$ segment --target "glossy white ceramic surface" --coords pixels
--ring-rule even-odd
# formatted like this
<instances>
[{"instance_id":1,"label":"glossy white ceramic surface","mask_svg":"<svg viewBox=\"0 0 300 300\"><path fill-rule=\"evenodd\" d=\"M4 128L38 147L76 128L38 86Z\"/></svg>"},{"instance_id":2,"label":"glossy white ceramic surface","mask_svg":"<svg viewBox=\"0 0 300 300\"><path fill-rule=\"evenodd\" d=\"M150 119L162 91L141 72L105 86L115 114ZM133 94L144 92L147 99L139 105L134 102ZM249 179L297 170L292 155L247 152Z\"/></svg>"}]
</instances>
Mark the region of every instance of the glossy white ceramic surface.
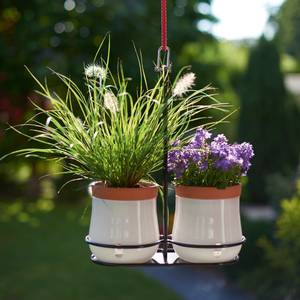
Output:
<instances>
[{"instance_id":1,"label":"glossy white ceramic surface","mask_svg":"<svg viewBox=\"0 0 300 300\"><path fill-rule=\"evenodd\" d=\"M91 220L89 234L91 240L98 243L118 245L137 245L151 243L155 242L159 240L159 231L156 207L156 199L152 199L131 201L106 200L93 197ZM134 249L111 249L90 245L91 250L98 260L108 263L144 263L151 259L157 250L158 245L153 247Z\"/></svg>"},{"instance_id":2,"label":"glossy white ceramic surface","mask_svg":"<svg viewBox=\"0 0 300 300\"><path fill-rule=\"evenodd\" d=\"M181 197L176 194L176 205L172 237L174 241L190 244L205 245L225 244L239 242L242 240L242 234L240 218L239 197L227 199L194 199ZM174 248L179 257L186 261L196 263L209 263L224 262L232 260L239 254L242 246L237 246L229 248L201 249L185 247L174 245Z\"/></svg>"}]
</instances>

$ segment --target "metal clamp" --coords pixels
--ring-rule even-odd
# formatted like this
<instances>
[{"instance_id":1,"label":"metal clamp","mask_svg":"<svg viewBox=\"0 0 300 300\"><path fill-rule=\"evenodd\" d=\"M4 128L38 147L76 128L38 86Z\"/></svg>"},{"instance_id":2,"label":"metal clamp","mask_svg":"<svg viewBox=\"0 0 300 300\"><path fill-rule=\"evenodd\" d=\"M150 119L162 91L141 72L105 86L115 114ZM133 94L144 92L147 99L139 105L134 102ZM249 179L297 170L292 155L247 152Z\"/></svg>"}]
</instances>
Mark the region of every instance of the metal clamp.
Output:
<instances>
[{"instance_id":1,"label":"metal clamp","mask_svg":"<svg viewBox=\"0 0 300 300\"><path fill-rule=\"evenodd\" d=\"M159 72L168 71L170 72L171 70L172 64L170 60L170 48L168 47L167 46L166 51L164 51L162 47L161 46L158 50L157 57L157 61L155 67L155 71ZM161 58L161 52L164 52L166 53L166 57ZM166 62L164 65L164 60L166 60Z\"/></svg>"}]
</instances>

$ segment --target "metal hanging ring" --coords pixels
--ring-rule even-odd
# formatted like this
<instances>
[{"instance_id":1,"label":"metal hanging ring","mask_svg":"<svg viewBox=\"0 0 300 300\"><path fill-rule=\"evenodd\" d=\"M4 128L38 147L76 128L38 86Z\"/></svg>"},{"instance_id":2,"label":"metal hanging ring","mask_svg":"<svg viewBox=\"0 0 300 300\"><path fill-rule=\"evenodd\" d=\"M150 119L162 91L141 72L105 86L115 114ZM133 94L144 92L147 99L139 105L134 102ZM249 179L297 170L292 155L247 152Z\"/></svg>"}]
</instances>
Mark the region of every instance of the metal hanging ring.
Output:
<instances>
[{"instance_id":1,"label":"metal hanging ring","mask_svg":"<svg viewBox=\"0 0 300 300\"><path fill-rule=\"evenodd\" d=\"M164 51L162 45L158 50L157 56L157 60L155 68L155 71L159 72L168 71L170 72L171 70L172 64L170 60L170 48L168 47L166 47L166 51L165 49ZM162 60L161 54L162 52L166 53L166 57L165 59L163 58ZM166 60L165 62L164 64L164 60Z\"/></svg>"}]
</instances>

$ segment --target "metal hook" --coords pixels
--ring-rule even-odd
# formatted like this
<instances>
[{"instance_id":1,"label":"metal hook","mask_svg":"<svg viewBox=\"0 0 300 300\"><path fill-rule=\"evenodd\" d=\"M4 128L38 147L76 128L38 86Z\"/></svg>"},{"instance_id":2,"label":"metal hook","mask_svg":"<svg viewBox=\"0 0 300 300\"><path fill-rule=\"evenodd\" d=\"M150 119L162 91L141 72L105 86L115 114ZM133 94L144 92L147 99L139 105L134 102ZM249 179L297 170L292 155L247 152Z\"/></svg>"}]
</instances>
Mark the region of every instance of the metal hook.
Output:
<instances>
[{"instance_id":1,"label":"metal hook","mask_svg":"<svg viewBox=\"0 0 300 300\"><path fill-rule=\"evenodd\" d=\"M172 63L170 61L170 50L168 46L166 49L166 51L163 51L163 49L161 46L158 50L157 57L157 62L155 67L155 71L160 72L165 71L163 70L170 71L171 71ZM161 58L161 51L166 52L166 64L161 63L164 61Z\"/></svg>"}]
</instances>

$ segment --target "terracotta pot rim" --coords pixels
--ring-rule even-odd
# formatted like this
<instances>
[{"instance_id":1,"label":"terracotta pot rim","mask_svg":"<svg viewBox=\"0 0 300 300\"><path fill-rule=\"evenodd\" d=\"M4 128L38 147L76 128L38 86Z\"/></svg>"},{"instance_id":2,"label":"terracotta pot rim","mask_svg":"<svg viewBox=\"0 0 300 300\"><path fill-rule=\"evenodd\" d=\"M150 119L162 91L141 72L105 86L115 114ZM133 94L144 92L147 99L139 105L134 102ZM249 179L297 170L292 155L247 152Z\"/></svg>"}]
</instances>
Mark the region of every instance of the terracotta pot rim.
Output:
<instances>
[{"instance_id":1,"label":"terracotta pot rim","mask_svg":"<svg viewBox=\"0 0 300 300\"><path fill-rule=\"evenodd\" d=\"M180 197L196 199L201 200L211 199L212 200L218 200L234 198L239 197L241 193L241 185L239 184L237 185L231 186L224 189L219 189L215 187L211 187L191 186L177 185L176 188L176 195L180 196Z\"/></svg>"},{"instance_id":2,"label":"terracotta pot rim","mask_svg":"<svg viewBox=\"0 0 300 300\"><path fill-rule=\"evenodd\" d=\"M108 200L128 201L151 200L156 199L158 191L158 185L154 183L140 182L138 183L139 187L110 187L106 186L103 182L99 181L93 182L90 186L91 188L92 196L98 198Z\"/></svg>"}]
</instances>

